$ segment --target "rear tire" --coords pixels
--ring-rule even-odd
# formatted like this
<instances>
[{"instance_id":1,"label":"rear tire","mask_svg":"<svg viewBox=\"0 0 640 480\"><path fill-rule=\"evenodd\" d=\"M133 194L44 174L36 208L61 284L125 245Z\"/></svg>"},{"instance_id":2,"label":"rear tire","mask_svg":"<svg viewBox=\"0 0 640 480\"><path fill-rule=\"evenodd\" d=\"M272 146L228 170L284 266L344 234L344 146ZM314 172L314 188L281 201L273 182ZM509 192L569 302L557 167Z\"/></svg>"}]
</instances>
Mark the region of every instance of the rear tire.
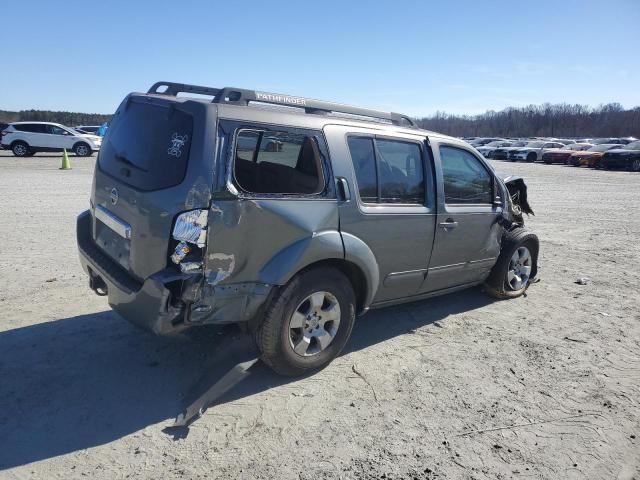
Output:
<instances>
[{"instance_id":1,"label":"rear tire","mask_svg":"<svg viewBox=\"0 0 640 480\"><path fill-rule=\"evenodd\" d=\"M28 144L22 141L17 141L12 144L11 148L14 155L14 156L19 157L25 157L29 155L29 153L30 149Z\"/></svg>"},{"instance_id":2,"label":"rear tire","mask_svg":"<svg viewBox=\"0 0 640 480\"><path fill-rule=\"evenodd\" d=\"M350 337L355 320L355 294L351 282L338 270L328 267L321 267L308 270L297 275L274 295L266 309L263 321L256 331L256 343L262 354L262 360L278 374L286 376L298 376L323 368L339 355Z\"/></svg>"},{"instance_id":3,"label":"rear tire","mask_svg":"<svg viewBox=\"0 0 640 480\"><path fill-rule=\"evenodd\" d=\"M519 227L506 233L503 238L501 251L497 261L485 283L486 290L492 296L500 299L515 298L523 295L531 282L537 274L537 264L539 249L539 240L535 234L525 228Z\"/></svg>"},{"instance_id":4,"label":"rear tire","mask_svg":"<svg viewBox=\"0 0 640 480\"><path fill-rule=\"evenodd\" d=\"M82 157L90 156L92 153L91 147L88 144L84 143L77 143L73 148L73 150L76 156L84 156Z\"/></svg>"}]
</instances>

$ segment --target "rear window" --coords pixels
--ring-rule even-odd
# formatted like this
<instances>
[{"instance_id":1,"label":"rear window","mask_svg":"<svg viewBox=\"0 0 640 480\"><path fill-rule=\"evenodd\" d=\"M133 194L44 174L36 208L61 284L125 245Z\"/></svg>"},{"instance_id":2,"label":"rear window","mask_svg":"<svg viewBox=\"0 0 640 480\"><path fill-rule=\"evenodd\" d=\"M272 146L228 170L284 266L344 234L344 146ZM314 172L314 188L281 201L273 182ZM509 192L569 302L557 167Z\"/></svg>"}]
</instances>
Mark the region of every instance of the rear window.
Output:
<instances>
[{"instance_id":1,"label":"rear window","mask_svg":"<svg viewBox=\"0 0 640 480\"><path fill-rule=\"evenodd\" d=\"M193 119L191 115L176 108L136 102L132 100L129 105L114 116L99 155L99 166L102 171L139 190L157 190L171 187L181 183L185 175L189 156L193 130Z\"/></svg>"}]
</instances>

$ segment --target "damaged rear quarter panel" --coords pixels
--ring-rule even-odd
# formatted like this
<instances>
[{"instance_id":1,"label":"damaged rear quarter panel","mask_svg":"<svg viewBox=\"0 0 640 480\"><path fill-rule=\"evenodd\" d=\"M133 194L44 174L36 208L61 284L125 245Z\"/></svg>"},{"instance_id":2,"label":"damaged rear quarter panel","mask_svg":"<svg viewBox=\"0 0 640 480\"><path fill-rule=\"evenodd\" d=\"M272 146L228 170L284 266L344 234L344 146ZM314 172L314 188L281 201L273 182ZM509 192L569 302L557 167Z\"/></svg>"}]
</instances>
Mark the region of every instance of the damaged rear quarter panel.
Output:
<instances>
[{"instance_id":1,"label":"damaged rear quarter panel","mask_svg":"<svg viewBox=\"0 0 640 480\"><path fill-rule=\"evenodd\" d=\"M274 285L283 285L297 272L306 266L321 259L345 258L339 231L337 203L335 199L261 198L235 198L228 200L219 200L213 203L210 215L208 244L205 260L205 272L206 282L211 285L253 282Z\"/></svg>"}]
</instances>

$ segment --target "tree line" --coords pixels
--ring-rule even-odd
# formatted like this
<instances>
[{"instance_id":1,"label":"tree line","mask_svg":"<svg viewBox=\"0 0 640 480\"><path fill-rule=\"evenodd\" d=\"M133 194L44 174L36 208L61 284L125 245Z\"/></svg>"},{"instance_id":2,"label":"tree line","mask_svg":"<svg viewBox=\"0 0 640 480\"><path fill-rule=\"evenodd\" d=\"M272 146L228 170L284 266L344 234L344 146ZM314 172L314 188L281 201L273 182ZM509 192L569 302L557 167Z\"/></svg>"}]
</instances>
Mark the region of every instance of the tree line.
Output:
<instances>
[{"instance_id":1,"label":"tree line","mask_svg":"<svg viewBox=\"0 0 640 480\"><path fill-rule=\"evenodd\" d=\"M69 126L82 125L99 125L111 119L112 115L73 112L41 110L33 110L11 111L0 110L0 122L7 123L22 121L40 121L58 123Z\"/></svg>"},{"instance_id":2,"label":"tree line","mask_svg":"<svg viewBox=\"0 0 640 480\"><path fill-rule=\"evenodd\" d=\"M605 104L594 108L578 104L552 104L546 103L541 105L531 105L524 107L512 107L499 111L490 111L477 115L458 115L441 112L417 120L419 127L457 137L472 136L531 137L616 137L631 136L640 137L640 107L625 110L620 103ZM8 123L18 121L43 121L59 123L70 126L79 125L98 125L111 119L112 115L60 111L38 110L6 111L0 109L0 122Z\"/></svg>"},{"instance_id":3,"label":"tree line","mask_svg":"<svg viewBox=\"0 0 640 480\"><path fill-rule=\"evenodd\" d=\"M499 111L490 111L476 115L457 115L440 112L417 120L420 127L433 131L457 137L476 136L521 137L619 137L632 136L640 138L640 107L625 110L620 103L605 104L594 108L585 105L555 104L546 103L541 105L532 105L516 108L512 107Z\"/></svg>"}]
</instances>

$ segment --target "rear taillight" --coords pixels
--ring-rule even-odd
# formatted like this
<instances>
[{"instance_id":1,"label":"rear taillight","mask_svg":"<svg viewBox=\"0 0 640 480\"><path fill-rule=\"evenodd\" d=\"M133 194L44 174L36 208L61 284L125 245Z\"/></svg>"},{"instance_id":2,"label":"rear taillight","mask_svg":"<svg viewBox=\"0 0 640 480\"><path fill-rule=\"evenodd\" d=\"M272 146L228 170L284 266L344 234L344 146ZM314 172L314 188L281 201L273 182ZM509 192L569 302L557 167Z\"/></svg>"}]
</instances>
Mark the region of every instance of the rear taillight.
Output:
<instances>
[{"instance_id":1,"label":"rear taillight","mask_svg":"<svg viewBox=\"0 0 640 480\"><path fill-rule=\"evenodd\" d=\"M202 264L203 252L206 245L207 236L208 210L193 210L179 215L175 222L172 235L174 240L179 242L175 247L170 257L171 261L178 266L183 273L191 272L195 272L202 269Z\"/></svg>"}]
</instances>

